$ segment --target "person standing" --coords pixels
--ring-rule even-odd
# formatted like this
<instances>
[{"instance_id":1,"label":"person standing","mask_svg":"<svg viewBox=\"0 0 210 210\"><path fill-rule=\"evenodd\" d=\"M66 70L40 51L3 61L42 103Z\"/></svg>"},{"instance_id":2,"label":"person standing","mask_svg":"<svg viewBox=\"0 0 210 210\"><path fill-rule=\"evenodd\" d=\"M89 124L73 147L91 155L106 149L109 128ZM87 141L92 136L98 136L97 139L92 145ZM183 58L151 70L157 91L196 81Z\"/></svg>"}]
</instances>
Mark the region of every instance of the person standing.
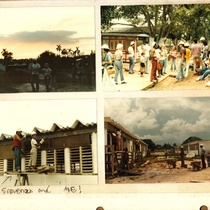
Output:
<instances>
[{"instance_id":1,"label":"person standing","mask_svg":"<svg viewBox=\"0 0 210 210\"><path fill-rule=\"evenodd\" d=\"M184 149L182 145L181 148L180 153L181 167L185 167L184 158Z\"/></svg>"},{"instance_id":2,"label":"person standing","mask_svg":"<svg viewBox=\"0 0 210 210\"><path fill-rule=\"evenodd\" d=\"M206 169L206 165L205 158L206 152L204 147L203 144L200 144L201 152L201 159L202 165L202 169Z\"/></svg>"},{"instance_id":3,"label":"person standing","mask_svg":"<svg viewBox=\"0 0 210 210\"><path fill-rule=\"evenodd\" d=\"M120 43L118 43L116 48L115 57L115 76L114 80L116 85L118 84L118 73L120 73L121 84L126 84L125 79L124 81L123 68L123 51L122 53L123 45Z\"/></svg>"},{"instance_id":4,"label":"person standing","mask_svg":"<svg viewBox=\"0 0 210 210\"><path fill-rule=\"evenodd\" d=\"M150 81L152 82L156 82L157 81L157 77L156 72L157 74L157 67L158 55L158 51L156 50L158 47L158 46L155 41L152 46L152 49L150 50L150 54L152 66L150 77Z\"/></svg>"},{"instance_id":5,"label":"person standing","mask_svg":"<svg viewBox=\"0 0 210 210\"><path fill-rule=\"evenodd\" d=\"M178 55L178 71L176 77L176 82L178 82L180 78L180 76L183 81L185 77L184 76L184 67L185 57L185 53L184 42L181 41L178 45L180 49Z\"/></svg>"},{"instance_id":6,"label":"person standing","mask_svg":"<svg viewBox=\"0 0 210 210\"><path fill-rule=\"evenodd\" d=\"M32 139L31 140L31 148L30 153L29 166L29 170L36 171L37 157L37 148L40 148L40 144L37 143L36 139L37 137L36 132L33 131L31 134Z\"/></svg>"},{"instance_id":7,"label":"person standing","mask_svg":"<svg viewBox=\"0 0 210 210\"><path fill-rule=\"evenodd\" d=\"M189 48L190 44L189 46L189 43L185 43L184 45L185 49L185 54L186 66L185 71L186 69L185 76L186 77L188 77L189 67L190 65L191 51Z\"/></svg>"},{"instance_id":8,"label":"person standing","mask_svg":"<svg viewBox=\"0 0 210 210\"><path fill-rule=\"evenodd\" d=\"M48 93L50 91L51 87L51 82L52 78L51 74L52 72L51 68L50 68L48 63L46 63L45 62L44 67L42 70L44 77L45 84L46 90Z\"/></svg>"},{"instance_id":9,"label":"person standing","mask_svg":"<svg viewBox=\"0 0 210 210\"><path fill-rule=\"evenodd\" d=\"M38 92L39 90L39 74L40 68L41 68L39 63L35 60L33 60L33 62L31 66L31 83L32 91L34 92ZM34 85L35 83L36 87Z\"/></svg>"},{"instance_id":10,"label":"person standing","mask_svg":"<svg viewBox=\"0 0 210 210\"><path fill-rule=\"evenodd\" d=\"M22 130L19 128L18 128L15 135L14 134L13 141L13 148L15 159L15 167L16 171L20 172L21 170L21 142L26 136L27 135L22 135Z\"/></svg>"},{"instance_id":11,"label":"person standing","mask_svg":"<svg viewBox=\"0 0 210 210\"><path fill-rule=\"evenodd\" d=\"M176 63L177 51L175 46L173 46L169 53L170 54L170 58L171 64L170 70L173 71L173 70L176 71Z\"/></svg>"},{"instance_id":12,"label":"person standing","mask_svg":"<svg viewBox=\"0 0 210 210\"><path fill-rule=\"evenodd\" d=\"M140 75L142 78L145 71L145 65L146 67L145 62L145 54L143 51L140 56Z\"/></svg>"},{"instance_id":13,"label":"person standing","mask_svg":"<svg viewBox=\"0 0 210 210\"><path fill-rule=\"evenodd\" d=\"M128 51L129 65L129 74L133 74L134 72L133 73L134 63L134 49L135 43L133 40L130 44L129 48L128 46Z\"/></svg>"},{"instance_id":14,"label":"person standing","mask_svg":"<svg viewBox=\"0 0 210 210\"><path fill-rule=\"evenodd\" d=\"M110 51L109 50L109 46L107 44L103 44L101 47L102 51L102 75L103 77L104 69L106 68L111 65L112 65L112 55Z\"/></svg>"},{"instance_id":15,"label":"person standing","mask_svg":"<svg viewBox=\"0 0 210 210\"><path fill-rule=\"evenodd\" d=\"M194 38L193 43L191 47L192 56L193 62L194 63L193 66L194 74L196 71L196 62L198 59L201 64L201 45L197 43L197 39L195 39Z\"/></svg>"},{"instance_id":16,"label":"person standing","mask_svg":"<svg viewBox=\"0 0 210 210\"><path fill-rule=\"evenodd\" d=\"M147 41L143 41L144 50L146 51L144 51L145 55L145 74L149 74L149 58L150 46L149 46Z\"/></svg>"}]
</instances>

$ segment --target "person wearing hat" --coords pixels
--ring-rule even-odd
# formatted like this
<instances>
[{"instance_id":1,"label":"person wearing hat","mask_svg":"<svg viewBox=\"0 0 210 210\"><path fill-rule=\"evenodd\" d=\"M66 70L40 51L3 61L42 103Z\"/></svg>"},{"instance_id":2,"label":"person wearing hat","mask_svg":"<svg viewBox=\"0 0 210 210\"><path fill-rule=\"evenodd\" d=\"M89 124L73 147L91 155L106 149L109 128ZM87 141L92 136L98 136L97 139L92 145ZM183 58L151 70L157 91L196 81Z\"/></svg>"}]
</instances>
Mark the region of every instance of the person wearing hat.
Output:
<instances>
[{"instance_id":1,"label":"person wearing hat","mask_svg":"<svg viewBox=\"0 0 210 210\"><path fill-rule=\"evenodd\" d=\"M115 56L114 55L115 61L115 76L114 81L117 86L118 82L118 73L120 73L121 84L126 84L125 79L124 81L123 68L123 51L122 53L123 45L120 43L118 43L116 47Z\"/></svg>"},{"instance_id":2,"label":"person wearing hat","mask_svg":"<svg viewBox=\"0 0 210 210\"><path fill-rule=\"evenodd\" d=\"M186 64L185 73L185 77L188 77L189 67L190 65L191 51L189 48L190 46L188 42L187 41L184 45L185 49L185 56Z\"/></svg>"},{"instance_id":3,"label":"person wearing hat","mask_svg":"<svg viewBox=\"0 0 210 210\"><path fill-rule=\"evenodd\" d=\"M15 167L16 171L20 172L21 168L21 142L26 136L27 135L22 135L22 131L19 127L16 131L16 133L13 138L13 148L15 159Z\"/></svg>"},{"instance_id":4,"label":"person wearing hat","mask_svg":"<svg viewBox=\"0 0 210 210\"><path fill-rule=\"evenodd\" d=\"M103 44L101 47L102 51L102 75L103 77L104 69L105 68L109 67L107 66L112 66L112 63L113 61L111 52L109 50L109 46L107 44Z\"/></svg>"},{"instance_id":5,"label":"person wearing hat","mask_svg":"<svg viewBox=\"0 0 210 210\"><path fill-rule=\"evenodd\" d=\"M40 148L40 144L37 143L36 139L37 137L36 132L33 131L31 134L32 139L31 140L31 148L30 153L29 166L29 170L34 171L36 171L37 155L37 148Z\"/></svg>"},{"instance_id":6,"label":"person wearing hat","mask_svg":"<svg viewBox=\"0 0 210 210\"><path fill-rule=\"evenodd\" d=\"M135 64L134 61L134 50L135 42L133 41L131 41L129 48L128 46L128 51L129 65L129 74L133 74L134 73L133 70Z\"/></svg>"},{"instance_id":7,"label":"person wearing hat","mask_svg":"<svg viewBox=\"0 0 210 210\"><path fill-rule=\"evenodd\" d=\"M200 144L201 152L201 159L202 165L202 169L206 169L206 164L205 160L206 152L204 147L203 144Z\"/></svg>"},{"instance_id":8,"label":"person wearing hat","mask_svg":"<svg viewBox=\"0 0 210 210\"><path fill-rule=\"evenodd\" d=\"M184 42L182 41L180 41L178 45L179 49L179 52L177 57L178 61L178 71L176 75L176 81L177 83L180 79L180 76L183 81L185 79L184 72L185 57L185 53Z\"/></svg>"}]
</instances>

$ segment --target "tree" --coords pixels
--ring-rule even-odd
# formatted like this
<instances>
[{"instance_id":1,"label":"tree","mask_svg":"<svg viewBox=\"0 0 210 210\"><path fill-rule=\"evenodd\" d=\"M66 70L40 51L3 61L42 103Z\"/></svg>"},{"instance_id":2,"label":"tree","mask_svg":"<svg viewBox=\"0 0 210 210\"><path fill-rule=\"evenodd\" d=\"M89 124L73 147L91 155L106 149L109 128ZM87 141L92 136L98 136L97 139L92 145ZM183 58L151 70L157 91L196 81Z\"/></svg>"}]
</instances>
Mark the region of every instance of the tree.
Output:
<instances>
[{"instance_id":1,"label":"tree","mask_svg":"<svg viewBox=\"0 0 210 210\"><path fill-rule=\"evenodd\" d=\"M49 63L51 67L52 64L54 67L56 59L56 55L54 53L47 50L48 51L46 51L42 53L38 56L38 60L41 65L44 65L44 63Z\"/></svg>"},{"instance_id":2,"label":"tree","mask_svg":"<svg viewBox=\"0 0 210 210\"><path fill-rule=\"evenodd\" d=\"M174 5L144 5L122 6L106 6L102 7L101 12L101 20L102 30L108 29L115 24L114 19L125 19L131 26L135 27L139 27L146 26L149 30L149 35L152 39L151 41L156 38L160 43L164 42L166 37L170 37L174 40L178 40L183 39L189 40L195 37L199 38L202 34L207 38L209 31L210 9L210 4L206 4L178 5ZM194 19L193 24L191 23Z\"/></svg>"},{"instance_id":3,"label":"tree","mask_svg":"<svg viewBox=\"0 0 210 210\"><path fill-rule=\"evenodd\" d=\"M63 50L62 48L61 54L66 57L67 57L68 53L68 50L64 48Z\"/></svg>"},{"instance_id":4,"label":"tree","mask_svg":"<svg viewBox=\"0 0 210 210\"><path fill-rule=\"evenodd\" d=\"M61 44L58 44L56 48L56 49L58 52L59 57L62 49Z\"/></svg>"},{"instance_id":5,"label":"tree","mask_svg":"<svg viewBox=\"0 0 210 210\"><path fill-rule=\"evenodd\" d=\"M8 51L8 50L4 48L1 53L4 58L3 61L4 59L4 64L6 65L10 63L11 63L11 62L13 58L12 55L13 57L13 53Z\"/></svg>"}]
</instances>

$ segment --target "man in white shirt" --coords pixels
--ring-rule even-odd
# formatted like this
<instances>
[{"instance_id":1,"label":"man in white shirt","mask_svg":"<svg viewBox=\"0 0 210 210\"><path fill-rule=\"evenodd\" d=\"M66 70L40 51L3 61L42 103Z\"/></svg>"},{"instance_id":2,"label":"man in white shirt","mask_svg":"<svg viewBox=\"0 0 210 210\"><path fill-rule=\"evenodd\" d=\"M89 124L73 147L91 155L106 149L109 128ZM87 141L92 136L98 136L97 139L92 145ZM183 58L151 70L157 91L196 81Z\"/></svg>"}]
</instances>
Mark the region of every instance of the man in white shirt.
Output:
<instances>
[{"instance_id":1,"label":"man in white shirt","mask_svg":"<svg viewBox=\"0 0 210 210\"><path fill-rule=\"evenodd\" d=\"M135 43L133 40L130 44L129 48L128 46L128 51L129 65L129 74L133 74L134 72L133 73L134 63L134 47Z\"/></svg>"},{"instance_id":2,"label":"man in white shirt","mask_svg":"<svg viewBox=\"0 0 210 210\"><path fill-rule=\"evenodd\" d=\"M39 74L40 68L41 68L39 63L34 60L32 65L31 66L31 81L32 91L34 92L38 92L39 90ZM36 84L36 87L33 85Z\"/></svg>"},{"instance_id":3,"label":"man in white shirt","mask_svg":"<svg viewBox=\"0 0 210 210\"><path fill-rule=\"evenodd\" d=\"M36 137L36 132L33 131L31 134L32 137L31 142L30 158L29 163L29 170L36 171L37 155L37 148L40 148L40 144L38 144L36 140L37 136Z\"/></svg>"}]
</instances>

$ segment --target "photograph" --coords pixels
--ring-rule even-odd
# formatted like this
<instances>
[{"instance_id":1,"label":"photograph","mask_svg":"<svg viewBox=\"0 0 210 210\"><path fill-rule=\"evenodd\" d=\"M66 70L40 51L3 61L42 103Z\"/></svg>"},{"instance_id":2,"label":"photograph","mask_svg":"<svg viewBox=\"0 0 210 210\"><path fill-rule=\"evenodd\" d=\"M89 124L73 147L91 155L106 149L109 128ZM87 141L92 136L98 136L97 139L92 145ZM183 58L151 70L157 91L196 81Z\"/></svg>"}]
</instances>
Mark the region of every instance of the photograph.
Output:
<instances>
[{"instance_id":1,"label":"photograph","mask_svg":"<svg viewBox=\"0 0 210 210\"><path fill-rule=\"evenodd\" d=\"M210 181L209 175L210 171L210 132L209 130L210 122L207 117L210 112L208 105L210 101L209 97L188 97L184 98L117 98L105 99L104 105L105 141L105 169L106 183L112 184L156 183L204 183Z\"/></svg>"},{"instance_id":2,"label":"photograph","mask_svg":"<svg viewBox=\"0 0 210 210\"><path fill-rule=\"evenodd\" d=\"M1 41L0 58L0 93L21 93L25 92L29 93L40 92L88 92L96 90L95 61L95 31L94 6L72 6L48 7L42 6L26 7L1 7L2 2L0 2L0 26L5 29L1 31L0 37Z\"/></svg>"},{"instance_id":3,"label":"photograph","mask_svg":"<svg viewBox=\"0 0 210 210\"><path fill-rule=\"evenodd\" d=\"M210 4L165 4L161 5L139 5L101 6L101 62L103 89L105 91L137 91L180 90L209 89L210 83L210 61L209 57L210 47L209 25L210 19Z\"/></svg>"},{"instance_id":4,"label":"photograph","mask_svg":"<svg viewBox=\"0 0 210 210\"><path fill-rule=\"evenodd\" d=\"M72 99L70 100L53 100L15 101L1 101L0 106L0 113L2 122L0 126L0 182L1 190L3 187L22 186L26 185L31 186L41 186L58 185L63 186L67 185L98 184L97 139L97 131L96 100L92 99Z\"/></svg>"}]
</instances>

